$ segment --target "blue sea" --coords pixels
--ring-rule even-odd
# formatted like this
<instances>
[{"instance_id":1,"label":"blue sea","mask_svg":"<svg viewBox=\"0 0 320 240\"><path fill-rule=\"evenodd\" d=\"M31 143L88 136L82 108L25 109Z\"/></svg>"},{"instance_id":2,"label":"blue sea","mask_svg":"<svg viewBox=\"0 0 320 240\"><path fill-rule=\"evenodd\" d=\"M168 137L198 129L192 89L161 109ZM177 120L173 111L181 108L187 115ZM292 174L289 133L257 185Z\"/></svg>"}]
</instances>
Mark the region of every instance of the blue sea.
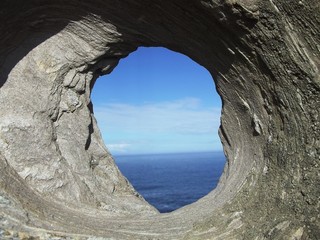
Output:
<instances>
[{"instance_id":1,"label":"blue sea","mask_svg":"<svg viewBox=\"0 0 320 240\"><path fill-rule=\"evenodd\" d=\"M184 206L194 202L207 194L215 188L223 171L225 160L224 152L204 152L200 153L189 153L134 155L113 156L120 170L127 178L139 193L152 205L158 209L161 213L170 212Z\"/></svg>"}]
</instances>

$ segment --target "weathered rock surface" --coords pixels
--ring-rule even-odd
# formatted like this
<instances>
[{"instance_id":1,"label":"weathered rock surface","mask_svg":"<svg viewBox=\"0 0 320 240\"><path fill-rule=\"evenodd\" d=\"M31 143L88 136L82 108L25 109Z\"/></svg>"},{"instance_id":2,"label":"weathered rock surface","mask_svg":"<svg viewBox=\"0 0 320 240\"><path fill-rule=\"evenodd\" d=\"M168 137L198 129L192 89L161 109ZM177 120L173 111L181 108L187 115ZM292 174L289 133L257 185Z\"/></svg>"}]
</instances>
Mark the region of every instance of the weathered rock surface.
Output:
<instances>
[{"instance_id":1,"label":"weathered rock surface","mask_svg":"<svg viewBox=\"0 0 320 240\"><path fill-rule=\"evenodd\" d=\"M15 236L22 238L55 239L68 237L78 239L96 239L92 236L116 239L317 239L320 235L319 117L320 101L320 5L318 0L265 1L261 0L223 0L119 1L31 0L27 1L5 0L0 2L0 87L0 230L0 238L9 239ZM185 54L204 66L211 72L223 101L220 134L228 161L218 186L212 193L195 203L169 214L160 214L143 200L120 173L102 140L93 115L90 93L95 80L100 75L110 73L119 61L140 46L163 46Z\"/></svg>"}]
</instances>

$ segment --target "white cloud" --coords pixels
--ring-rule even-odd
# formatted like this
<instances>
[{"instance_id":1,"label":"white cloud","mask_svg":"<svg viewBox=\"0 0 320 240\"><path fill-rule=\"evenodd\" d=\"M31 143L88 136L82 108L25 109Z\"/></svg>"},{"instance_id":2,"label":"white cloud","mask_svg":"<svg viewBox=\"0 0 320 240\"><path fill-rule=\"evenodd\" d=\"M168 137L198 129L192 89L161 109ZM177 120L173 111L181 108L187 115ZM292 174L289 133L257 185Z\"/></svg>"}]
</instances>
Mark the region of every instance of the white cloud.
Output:
<instances>
[{"instance_id":1,"label":"white cloud","mask_svg":"<svg viewBox=\"0 0 320 240\"><path fill-rule=\"evenodd\" d=\"M108 149L112 152L118 152L123 153L127 152L129 148L131 145L132 144L124 143L118 143L116 144L108 144Z\"/></svg>"},{"instance_id":2,"label":"white cloud","mask_svg":"<svg viewBox=\"0 0 320 240\"><path fill-rule=\"evenodd\" d=\"M111 103L94 106L94 113L96 117L104 139L109 139L107 147L112 151L123 152L129 149L134 149L134 145L146 145L152 140L155 135L161 136L172 143L166 142L167 145L173 144L176 139L180 141L184 138L194 138L194 141L199 141L199 136L212 137L212 141L216 143L218 128L220 124L220 108L210 108L202 106L201 101L196 98L185 98L169 102L164 102L137 104L117 103Z\"/></svg>"}]
</instances>

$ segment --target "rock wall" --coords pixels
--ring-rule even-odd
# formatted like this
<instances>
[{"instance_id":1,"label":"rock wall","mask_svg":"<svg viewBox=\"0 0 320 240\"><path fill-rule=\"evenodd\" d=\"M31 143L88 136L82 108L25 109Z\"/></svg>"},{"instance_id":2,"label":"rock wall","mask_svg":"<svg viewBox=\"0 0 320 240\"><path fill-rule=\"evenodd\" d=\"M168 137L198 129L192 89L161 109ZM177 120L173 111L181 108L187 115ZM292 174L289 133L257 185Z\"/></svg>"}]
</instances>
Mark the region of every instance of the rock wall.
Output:
<instances>
[{"instance_id":1,"label":"rock wall","mask_svg":"<svg viewBox=\"0 0 320 240\"><path fill-rule=\"evenodd\" d=\"M92 236L119 239L316 239L320 234L319 128L320 90L320 5L317 0L301 1L224 0L156 1L89 1L35 1L4 0L0 4L1 35L0 46L0 227L0 238L9 238L15 235L48 239L53 236L86 239ZM168 214L160 214L138 194L121 174L103 142L93 114L90 92L98 76L110 73L119 61L140 46L162 46L187 55L210 71L223 101L220 135L228 161L217 188L198 202Z\"/></svg>"}]
</instances>

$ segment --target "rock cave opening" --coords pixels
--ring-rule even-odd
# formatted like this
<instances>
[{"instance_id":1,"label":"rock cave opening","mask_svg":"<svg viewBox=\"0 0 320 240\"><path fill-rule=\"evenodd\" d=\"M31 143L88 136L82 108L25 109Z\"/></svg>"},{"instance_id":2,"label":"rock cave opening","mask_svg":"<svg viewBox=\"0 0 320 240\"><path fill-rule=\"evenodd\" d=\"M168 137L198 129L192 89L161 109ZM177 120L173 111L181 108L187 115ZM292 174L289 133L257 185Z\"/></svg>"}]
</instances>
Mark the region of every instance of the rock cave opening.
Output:
<instances>
[{"instance_id":1,"label":"rock cave opening","mask_svg":"<svg viewBox=\"0 0 320 240\"><path fill-rule=\"evenodd\" d=\"M51 239L59 236L63 239L258 239L316 239L320 236L319 217L319 116L319 15L318 0L304 1L202 0L144 1L51 1L12 1L1 1L0 58L0 239L6 234L9 240L21 235L29 239ZM125 57L139 46L163 46L188 56L203 66L212 74L223 103L219 133L227 161L218 185L213 191L193 204L184 207L170 213L160 214L137 193L123 176L106 148L93 115L90 94L93 83L97 76L108 73Z\"/></svg>"},{"instance_id":2,"label":"rock cave opening","mask_svg":"<svg viewBox=\"0 0 320 240\"><path fill-rule=\"evenodd\" d=\"M205 196L216 187L224 168L225 160L220 139L218 135L218 129L220 124L221 100L215 89L215 85L211 75L207 70L188 57L182 54L163 47L140 47L125 58L121 60L115 69L107 75L103 75L96 80L91 93L91 97L95 117L105 143L121 172L144 198L148 202L162 213L170 212L192 203Z\"/></svg>"}]
</instances>

